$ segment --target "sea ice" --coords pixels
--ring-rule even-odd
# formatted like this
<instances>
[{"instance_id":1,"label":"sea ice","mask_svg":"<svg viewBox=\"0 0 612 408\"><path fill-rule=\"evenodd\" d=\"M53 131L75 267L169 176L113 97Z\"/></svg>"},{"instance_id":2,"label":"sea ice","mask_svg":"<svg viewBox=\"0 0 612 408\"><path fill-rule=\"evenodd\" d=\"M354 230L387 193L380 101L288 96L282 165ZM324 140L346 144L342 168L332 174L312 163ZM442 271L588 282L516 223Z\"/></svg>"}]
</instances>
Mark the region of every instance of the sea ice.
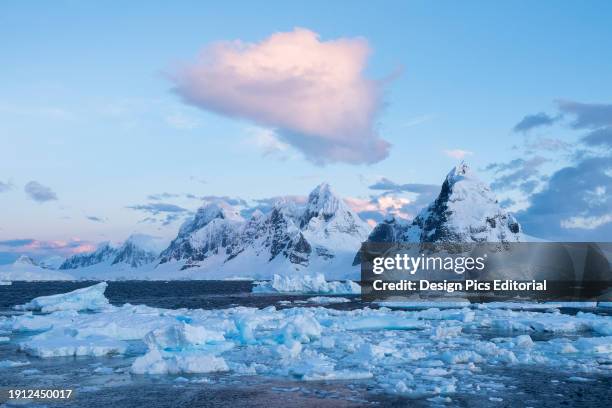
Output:
<instances>
[{"instance_id":1,"label":"sea ice","mask_svg":"<svg viewBox=\"0 0 612 408\"><path fill-rule=\"evenodd\" d=\"M19 331L20 349L33 356L44 357L87 355L126 354L128 341L139 343L133 348L142 354L133 361L130 369L133 374L172 375L217 372L226 372L230 375L263 375L303 381L364 380L374 390L400 394L412 398L446 396L459 391L473 390L474 376L488 366L516 366L527 365L564 372L569 376L608 374L612 359L611 316L581 311L572 316L551 308L537 310L474 306L450 309L429 308L424 310L377 308L338 310L316 305L309 307L264 308L236 307L215 310L191 309L172 310L133 305L113 306L97 297L93 309L88 301L63 301L73 293L53 297L62 301L32 301L32 308L43 310L47 305L54 309L43 315L26 311L16 315L0 318L0 331L6 336ZM104 299L102 287L81 289L81 294L95 292ZM482 337L482 331L493 331L497 337ZM3 361L0 367L11 367L15 362ZM111 372L102 368L101 373Z\"/></svg>"},{"instance_id":2,"label":"sea ice","mask_svg":"<svg viewBox=\"0 0 612 408\"><path fill-rule=\"evenodd\" d=\"M38 297L23 305L16 306L16 310L30 310L39 311L46 313L71 310L78 311L97 311L106 308L109 304L108 299L103 295L107 287L107 282L102 282L89 287L78 289L69 293L47 296Z\"/></svg>"},{"instance_id":3,"label":"sea ice","mask_svg":"<svg viewBox=\"0 0 612 408\"><path fill-rule=\"evenodd\" d=\"M319 273L313 276L309 275L282 276L275 274L271 281L258 281L253 288L253 293L276 293L315 294L335 294L340 295L355 294L359 294L361 290L358 284L349 280L343 282L337 281L326 281L325 276Z\"/></svg>"}]
</instances>

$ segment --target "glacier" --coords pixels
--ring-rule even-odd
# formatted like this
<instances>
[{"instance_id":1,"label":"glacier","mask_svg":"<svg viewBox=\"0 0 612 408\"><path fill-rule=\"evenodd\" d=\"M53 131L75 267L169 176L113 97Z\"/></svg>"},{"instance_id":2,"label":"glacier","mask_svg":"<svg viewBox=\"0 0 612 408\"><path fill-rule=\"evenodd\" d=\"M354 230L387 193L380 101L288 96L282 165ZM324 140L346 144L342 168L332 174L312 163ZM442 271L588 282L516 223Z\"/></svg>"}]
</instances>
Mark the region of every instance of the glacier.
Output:
<instances>
[{"instance_id":1,"label":"glacier","mask_svg":"<svg viewBox=\"0 0 612 408\"><path fill-rule=\"evenodd\" d=\"M168 376L186 381L210 381L205 375L212 373L228 376L256 376L294 381L346 381L365 382L373 391L415 398L435 397L452 398L454 394L472 392L477 388L486 388L483 372L491 368L538 367L563 375L570 381L572 377L609 376L612 365L612 320L610 316L582 311L573 314L564 314L554 307L538 310L492 307L485 304L416 310L363 306L357 309L339 310L320 306L275 308L232 307L225 309L166 309L127 304L115 306L99 300L105 285L97 285L80 291L31 301L14 316L0 316L0 331L9 333L21 351L32 358L51 358L59 356L118 356L125 360L126 370L133 375ZM28 363L22 359L5 361L0 364L9 367ZM101 369L93 374L104 375L105 370ZM489 331L495 336L482 336ZM37 314L27 309L41 310Z\"/></svg>"}]
</instances>

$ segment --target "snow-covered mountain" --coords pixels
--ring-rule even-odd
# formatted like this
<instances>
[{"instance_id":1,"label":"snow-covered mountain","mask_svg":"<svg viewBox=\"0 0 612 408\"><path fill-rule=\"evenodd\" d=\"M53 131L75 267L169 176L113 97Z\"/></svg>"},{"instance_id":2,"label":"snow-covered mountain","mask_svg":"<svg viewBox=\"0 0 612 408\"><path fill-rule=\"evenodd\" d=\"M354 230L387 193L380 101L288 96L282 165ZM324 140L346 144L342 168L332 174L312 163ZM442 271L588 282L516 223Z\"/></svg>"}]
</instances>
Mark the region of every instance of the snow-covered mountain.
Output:
<instances>
[{"instance_id":1,"label":"snow-covered mountain","mask_svg":"<svg viewBox=\"0 0 612 408\"><path fill-rule=\"evenodd\" d=\"M178 267L183 270L197 267L193 274L203 278L217 277L246 276L261 278L270 277L275 273L285 274L298 271L323 271L329 276L340 278L354 274L350 259L370 231L370 227L333 192L327 183L318 186L311 192L305 205L299 206L289 200L279 200L267 215L257 211L246 221L237 211L226 203L217 202L208 204L199 209L193 218L182 226L177 237L161 255L159 268Z\"/></svg>"},{"instance_id":2,"label":"snow-covered mountain","mask_svg":"<svg viewBox=\"0 0 612 408\"><path fill-rule=\"evenodd\" d=\"M26 281L49 280L69 280L73 277L68 274L53 270L41 267L30 257L22 255L14 263L7 265L0 265L0 280L5 281L22 280Z\"/></svg>"},{"instance_id":3,"label":"snow-covered mountain","mask_svg":"<svg viewBox=\"0 0 612 408\"><path fill-rule=\"evenodd\" d=\"M414 220L408 221L391 216L387 218L376 226L368 238L369 242L450 242L521 242L529 239L523 233L520 225L513 215L503 210L489 186L478 179L466 164L462 163L451 170L442 184L441 190L434 202L420 212Z\"/></svg>"},{"instance_id":4,"label":"snow-covered mountain","mask_svg":"<svg viewBox=\"0 0 612 408\"><path fill-rule=\"evenodd\" d=\"M37 264L43 268L57 270L62 265L65 260L65 258L60 256L54 255L53 256L49 256L39 261Z\"/></svg>"},{"instance_id":5,"label":"snow-covered mountain","mask_svg":"<svg viewBox=\"0 0 612 408\"><path fill-rule=\"evenodd\" d=\"M142 234L133 234L121 245L117 247L107 242L100 245L94 252L74 255L66 260L60 267L61 270L69 270L85 268L96 266L118 266L136 268L155 262L167 241L160 238Z\"/></svg>"},{"instance_id":6,"label":"snow-covered mountain","mask_svg":"<svg viewBox=\"0 0 612 408\"><path fill-rule=\"evenodd\" d=\"M107 242L104 242L98 246L98 248L93 252L78 254L72 256L65 260L63 264L58 268L61 270L65 270L83 268L102 263L107 263L116 256L117 249Z\"/></svg>"}]
</instances>

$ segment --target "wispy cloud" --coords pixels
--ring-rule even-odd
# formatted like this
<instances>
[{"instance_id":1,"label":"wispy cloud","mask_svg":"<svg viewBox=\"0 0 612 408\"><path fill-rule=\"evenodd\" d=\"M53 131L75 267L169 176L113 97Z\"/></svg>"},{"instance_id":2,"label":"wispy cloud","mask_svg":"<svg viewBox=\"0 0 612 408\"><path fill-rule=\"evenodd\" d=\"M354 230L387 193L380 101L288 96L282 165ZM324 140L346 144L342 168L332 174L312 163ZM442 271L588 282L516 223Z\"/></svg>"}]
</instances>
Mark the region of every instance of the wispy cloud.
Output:
<instances>
[{"instance_id":1,"label":"wispy cloud","mask_svg":"<svg viewBox=\"0 0 612 408\"><path fill-rule=\"evenodd\" d=\"M96 216L86 216L86 220L87 219L91 221L100 223L104 223L105 221L104 219Z\"/></svg>"},{"instance_id":2,"label":"wispy cloud","mask_svg":"<svg viewBox=\"0 0 612 408\"><path fill-rule=\"evenodd\" d=\"M169 203L155 202L157 203L152 203L128 206L127 208L134 210L143 212L151 215L145 218L140 222L158 222L165 226L174 222L191 213L188 209Z\"/></svg>"},{"instance_id":3,"label":"wispy cloud","mask_svg":"<svg viewBox=\"0 0 612 408\"><path fill-rule=\"evenodd\" d=\"M513 129L514 132L526 132L538 127L549 126L553 125L556 122L561 119L561 116L554 117L542 112L534 114L526 115L523 119L516 124Z\"/></svg>"},{"instance_id":4,"label":"wispy cloud","mask_svg":"<svg viewBox=\"0 0 612 408\"><path fill-rule=\"evenodd\" d=\"M75 238L68 240L39 240L31 238L13 239L0 241L0 251L16 254L28 254L34 256L47 256L52 255L69 256L77 253L81 253L93 251L97 246L93 243Z\"/></svg>"},{"instance_id":5,"label":"wispy cloud","mask_svg":"<svg viewBox=\"0 0 612 408\"><path fill-rule=\"evenodd\" d=\"M167 200L168 199L177 198L181 196L180 194L170 193L166 192L162 192L162 193L147 195L147 199L155 201Z\"/></svg>"},{"instance_id":6,"label":"wispy cloud","mask_svg":"<svg viewBox=\"0 0 612 408\"><path fill-rule=\"evenodd\" d=\"M0 193L8 191L12 189L13 188L13 184L9 182L3 183L5 182L0 181Z\"/></svg>"},{"instance_id":7,"label":"wispy cloud","mask_svg":"<svg viewBox=\"0 0 612 408\"><path fill-rule=\"evenodd\" d=\"M473 155L473 152L465 150L459 149L454 149L450 150L444 150L444 154L450 157L458 160L462 160L466 157L470 155Z\"/></svg>"},{"instance_id":8,"label":"wispy cloud","mask_svg":"<svg viewBox=\"0 0 612 408\"><path fill-rule=\"evenodd\" d=\"M166 203L149 203L147 204L135 205L126 207L128 208L145 212L155 215L162 213L183 213L189 211L184 208L174 204Z\"/></svg>"},{"instance_id":9,"label":"wispy cloud","mask_svg":"<svg viewBox=\"0 0 612 408\"><path fill-rule=\"evenodd\" d=\"M43 185L36 181L30 181L25 185L24 190L28 197L33 200L40 203L57 200L58 199L56 193L52 189L48 187Z\"/></svg>"},{"instance_id":10,"label":"wispy cloud","mask_svg":"<svg viewBox=\"0 0 612 408\"><path fill-rule=\"evenodd\" d=\"M364 72L370 49L364 38L342 38L323 42L315 32L297 27L294 31L276 33L258 43L244 43L240 41L216 43L206 48L198 60L175 71L171 78L175 85L175 90L186 103L230 117L244 118L262 126L274 129L281 141L290 145L303 153L306 158L318 164L335 162L358 163L375 163L387 157L390 145L378 135L375 124L382 107L383 82L366 78Z\"/></svg>"}]
</instances>

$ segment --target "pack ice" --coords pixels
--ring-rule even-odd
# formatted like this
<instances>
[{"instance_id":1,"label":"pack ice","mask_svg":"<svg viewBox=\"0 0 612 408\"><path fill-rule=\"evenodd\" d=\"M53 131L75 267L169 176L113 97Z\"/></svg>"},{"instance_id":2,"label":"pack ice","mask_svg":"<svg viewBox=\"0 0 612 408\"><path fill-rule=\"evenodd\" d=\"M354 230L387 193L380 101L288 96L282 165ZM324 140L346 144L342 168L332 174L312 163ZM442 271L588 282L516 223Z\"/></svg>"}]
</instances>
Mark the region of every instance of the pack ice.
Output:
<instances>
[{"instance_id":1,"label":"pack ice","mask_svg":"<svg viewBox=\"0 0 612 408\"><path fill-rule=\"evenodd\" d=\"M228 376L255 375L299 381L362 381L373 391L399 394L411 397L450 396L454 393L487 392L481 388L491 380L485 376L489 367L520 368L530 366L566 374L568 378L580 375L609 375L612 364L612 319L608 316L582 312L570 316L554 308L532 311L479 305L444 309L396 310L387 307L335 310L319 306L278 309L272 306L261 309L241 307L216 310L186 309L171 310L135 305L112 306L103 296L105 284L98 285L65 294L35 299L19 308L23 313L0 319L0 330L19 335L19 348L31 357L123 355L133 375L186 375L195 382L202 373L218 372ZM33 313L29 309L37 309L44 313Z\"/></svg>"}]
</instances>

